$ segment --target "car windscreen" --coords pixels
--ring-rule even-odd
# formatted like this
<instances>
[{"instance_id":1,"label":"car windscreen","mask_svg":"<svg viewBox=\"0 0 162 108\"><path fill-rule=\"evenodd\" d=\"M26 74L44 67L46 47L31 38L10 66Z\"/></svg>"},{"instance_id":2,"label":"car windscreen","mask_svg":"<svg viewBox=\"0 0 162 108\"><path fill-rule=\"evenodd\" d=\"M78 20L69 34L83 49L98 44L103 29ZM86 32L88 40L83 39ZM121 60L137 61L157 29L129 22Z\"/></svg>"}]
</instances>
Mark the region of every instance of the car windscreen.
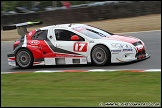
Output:
<instances>
[{"instance_id":1,"label":"car windscreen","mask_svg":"<svg viewBox=\"0 0 162 108\"><path fill-rule=\"evenodd\" d=\"M108 32L107 32L101 29L95 28L97 27L87 26L84 26L80 27L73 29L91 38L95 39L99 39L105 37L110 36L113 34Z\"/></svg>"}]
</instances>

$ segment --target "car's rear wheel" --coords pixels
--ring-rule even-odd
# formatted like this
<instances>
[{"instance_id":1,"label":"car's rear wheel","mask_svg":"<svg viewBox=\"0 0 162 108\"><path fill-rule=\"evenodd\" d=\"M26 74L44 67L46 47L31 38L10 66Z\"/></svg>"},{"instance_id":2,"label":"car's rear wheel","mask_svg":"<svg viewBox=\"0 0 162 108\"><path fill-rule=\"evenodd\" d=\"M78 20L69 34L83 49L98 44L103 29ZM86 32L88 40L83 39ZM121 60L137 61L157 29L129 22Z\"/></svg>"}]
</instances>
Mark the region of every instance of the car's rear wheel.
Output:
<instances>
[{"instance_id":1,"label":"car's rear wheel","mask_svg":"<svg viewBox=\"0 0 162 108\"><path fill-rule=\"evenodd\" d=\"M22 68L28 68L33 66L33 57L30 51L26 49L23 49L19 50L16 54L16 61L18 66Z\"/></svg>"},{"instance_id":2,"label":"car's rear wheel","mask_svg":"<svg viewBox=\"0 0 162 108\"><path fill-rule=\"evenodd\" d=\"M98 45L96 46L92 49L91 56L92 63L96 65L105 65L110 63L111 57L109 51L105 46L101 45Z\"/></svg>"}]
</instances>

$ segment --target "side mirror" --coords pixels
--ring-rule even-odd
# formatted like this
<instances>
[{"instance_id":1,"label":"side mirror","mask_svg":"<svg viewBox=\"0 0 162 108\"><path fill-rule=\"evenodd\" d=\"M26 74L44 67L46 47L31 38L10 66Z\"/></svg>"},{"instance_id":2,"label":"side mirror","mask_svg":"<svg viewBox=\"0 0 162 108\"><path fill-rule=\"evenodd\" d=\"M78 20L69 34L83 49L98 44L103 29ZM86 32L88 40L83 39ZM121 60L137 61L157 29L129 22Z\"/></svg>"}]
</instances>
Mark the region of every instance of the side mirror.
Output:
<instances>
[{"instance_id":1,"label":"side mirror","mask_svg":"<svg viewBox=\"0 0 162 108\"><path fill-rule=\"evenodd\" d=\"M74 34L71 38L71 41L79 41L79 36L75 35Z\"/></svg>"}]
</instances>

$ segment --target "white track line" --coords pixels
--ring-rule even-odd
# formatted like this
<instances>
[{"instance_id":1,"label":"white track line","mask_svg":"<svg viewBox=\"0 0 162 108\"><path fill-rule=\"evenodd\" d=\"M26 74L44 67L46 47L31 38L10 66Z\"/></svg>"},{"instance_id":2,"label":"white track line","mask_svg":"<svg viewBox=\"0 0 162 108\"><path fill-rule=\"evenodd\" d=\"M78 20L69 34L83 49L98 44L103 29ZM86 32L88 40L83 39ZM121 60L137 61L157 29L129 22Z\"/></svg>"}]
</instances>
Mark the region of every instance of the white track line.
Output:
<instances>
[{"instance_id":1,"label":"white track line","mask_svg":"<svg viewBox=\"0 0 162 108\"><path fill-rule=\"evenodd\" d=\"M111 72L117 71L120 72L121 71L122 72L126 71L127 72L131 71L129 72L161 72L161 69L145 69L147 70L141 69L118 69L114 70L106 69L92 69L88 70L84 71L86 70L80 70L80 72L108 72L106 71ZM67 70L41 70L39 71L35 71L30 73L47 73L62 72L71 72ZM11 74L18 73L22 73L20 72L1 72L1 74L10 74L13 73ZM70 70L73 72L77 71L78 73L78 70ZM29 72L24 72L27 73Z\"/></svg>"},{"instance_id":2,"label":"white track line","mask_svg":"<svg viewBox=\"0 0 162 108\"><path fill-rule=\"evenodd\" d=\"M149 70L145 70L145 72L157 72L162 70L160 69L147 69Z\"/></svg>"}]
</instances>

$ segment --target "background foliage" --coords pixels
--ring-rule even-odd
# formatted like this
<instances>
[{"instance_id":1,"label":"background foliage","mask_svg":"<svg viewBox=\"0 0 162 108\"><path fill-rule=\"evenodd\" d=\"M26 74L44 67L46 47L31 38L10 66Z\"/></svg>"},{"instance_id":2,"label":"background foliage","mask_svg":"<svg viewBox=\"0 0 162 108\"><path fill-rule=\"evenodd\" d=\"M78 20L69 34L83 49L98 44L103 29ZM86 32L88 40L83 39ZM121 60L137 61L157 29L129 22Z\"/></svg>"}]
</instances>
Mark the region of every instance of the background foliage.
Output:
<instances>
[{"instance_id":1,"label":"background foliage","mask_svg":"<svg viewBox=\"0 0 162 108\"><path fill-rule=\"evenodd\" d=\"M34 5L35 2L40 2L39 7L40 5L40 10L44 10L45 7L49 6L58 7L62 7L61 1L1 1L1 11L14 11L15 9L15 7L26 7L27 9L31 10ZM94 2L98 2L96 1L70 1L71 5L85 4L87 3Z\"/></svg>"}]
</instances>

